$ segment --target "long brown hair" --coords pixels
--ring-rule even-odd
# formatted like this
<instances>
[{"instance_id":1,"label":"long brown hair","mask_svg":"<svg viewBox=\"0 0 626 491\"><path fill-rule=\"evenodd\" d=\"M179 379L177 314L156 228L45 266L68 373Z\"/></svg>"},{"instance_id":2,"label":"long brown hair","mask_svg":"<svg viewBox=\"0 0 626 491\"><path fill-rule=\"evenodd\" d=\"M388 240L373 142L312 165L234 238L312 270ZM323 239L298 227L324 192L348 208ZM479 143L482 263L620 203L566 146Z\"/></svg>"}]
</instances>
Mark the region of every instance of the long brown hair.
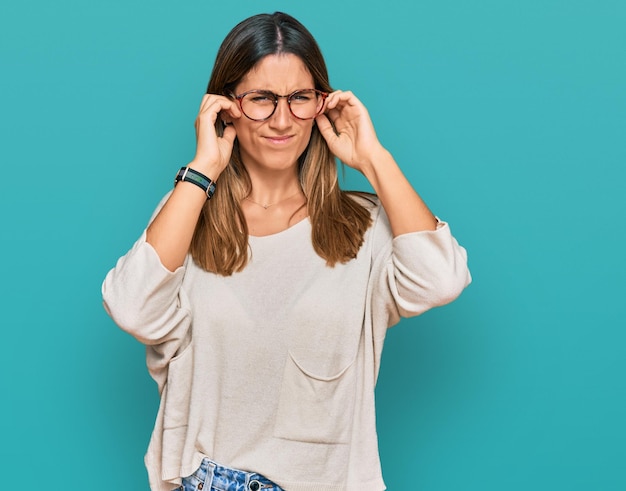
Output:
<instances>
[{"instance_id":1,"label":"long brown hair","mask_svg":"<svg viewBox=\"0 0 626 491\"><path fill-rule=\"evenodd\" d=\"M312 242L315 252L330 265L347 262L356 256L363 242L364 235L371 222L370 212L347 192L339 188L336 161L315 124L308 146L299 158L299 177L303 192L307 200L307 209L312 226ZM219 49L206 92L229 96L247 73L263 58L267 55L289 53L299 57L311 73L317 90L332 92L325 62L315 39L301 23L287 14L277 12L273 14L261 14L246 19L232 29ZM238 141L235 141L230 163L220 176L214 196L204 206L194 233L190 249L193 259L205 270L227 276L244 269L248 261L248 229L240 203L251 191L251 181L241 159ZM215 126L220 136L224 130L219 117Z\"/></svg>"}]
</instances>

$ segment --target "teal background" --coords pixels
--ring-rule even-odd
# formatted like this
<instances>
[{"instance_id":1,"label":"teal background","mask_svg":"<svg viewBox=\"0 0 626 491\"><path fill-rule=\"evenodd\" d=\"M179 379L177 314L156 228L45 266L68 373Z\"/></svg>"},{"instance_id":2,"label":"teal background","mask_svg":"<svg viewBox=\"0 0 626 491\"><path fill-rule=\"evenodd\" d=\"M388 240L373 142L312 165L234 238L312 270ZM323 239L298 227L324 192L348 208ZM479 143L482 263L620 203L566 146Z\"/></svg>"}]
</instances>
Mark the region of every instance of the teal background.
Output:
<instances>
[{"instance_id":1,"label":"teal background","mask_svg":"<svg viewBox=\"0 0 626 491\"><path fill-rule=\"evenodd\" d=\"M3 490L29 484L47 489L147 490L142 460L157 409L157 390L146 371L142 346L114 326L101 307L100 281L136 238L161 196L171 187L174 172L194 155L193 120L220 41L235 23L254 13L284 9L299 18L316 36L326 56L334 87L353 90L369 108L380 137L433 210L450 223L457 238L468 249L474 282L455 303L402 323L389 332L377 394L381 456L389 490L626 490L626 335L624 323L626 111L626 3L621 0L433 1L208 2L35 0L3 3L0 9L0 128L2 276L0 454ZM347 187L368 187L362 179L348 171L345 178Z\"/></svg>"}]
</instances>

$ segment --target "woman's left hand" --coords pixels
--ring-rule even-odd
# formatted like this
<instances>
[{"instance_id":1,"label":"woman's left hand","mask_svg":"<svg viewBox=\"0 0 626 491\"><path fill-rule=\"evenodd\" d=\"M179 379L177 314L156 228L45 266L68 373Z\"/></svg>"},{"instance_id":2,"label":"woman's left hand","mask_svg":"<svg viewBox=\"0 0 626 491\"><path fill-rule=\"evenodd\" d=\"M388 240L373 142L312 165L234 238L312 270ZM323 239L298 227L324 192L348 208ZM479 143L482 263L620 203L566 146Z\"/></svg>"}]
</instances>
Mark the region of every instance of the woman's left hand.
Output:
<instances>
[{"instance_id":1,"label":"woman's left hand","mask_svg":"<svg viewBox=\"0 0 626 491\"><path fill-rule=\"evenodd\" d=\"M325 111L316 118L316 122L321 133L327 142L330 149L339 159L347 165L360 171L364 172L366 166L371 165L372 160L377 153L384 150L377 137L371 120L367 110L352 92L334 91L327 97Z\"/></svg>"}]
</instances>

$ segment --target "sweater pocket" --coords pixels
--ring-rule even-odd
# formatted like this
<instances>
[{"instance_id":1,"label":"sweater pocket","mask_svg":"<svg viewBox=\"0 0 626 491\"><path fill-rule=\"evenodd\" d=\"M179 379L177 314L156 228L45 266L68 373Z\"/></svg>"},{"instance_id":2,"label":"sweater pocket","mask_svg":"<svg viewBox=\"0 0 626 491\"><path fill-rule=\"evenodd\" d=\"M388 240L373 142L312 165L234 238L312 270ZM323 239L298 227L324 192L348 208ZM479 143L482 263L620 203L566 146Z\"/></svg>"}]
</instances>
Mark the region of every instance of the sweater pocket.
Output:
<instances>
[{"instance_id":1,"label":"sweater pocket","mask_svg":"<svg viewBox=\"0 0 626 491\"><path fill-rule=\"evenodd\" d=\"M350 438L355 397L355 355L351 357L342 357L337 355L331 360L320 363L319 353L303 351L296 353L290 351L287 357L279 399L274 432L274 437L303 442L334 444L348 443Z\"/></svg>"}]
</instances>

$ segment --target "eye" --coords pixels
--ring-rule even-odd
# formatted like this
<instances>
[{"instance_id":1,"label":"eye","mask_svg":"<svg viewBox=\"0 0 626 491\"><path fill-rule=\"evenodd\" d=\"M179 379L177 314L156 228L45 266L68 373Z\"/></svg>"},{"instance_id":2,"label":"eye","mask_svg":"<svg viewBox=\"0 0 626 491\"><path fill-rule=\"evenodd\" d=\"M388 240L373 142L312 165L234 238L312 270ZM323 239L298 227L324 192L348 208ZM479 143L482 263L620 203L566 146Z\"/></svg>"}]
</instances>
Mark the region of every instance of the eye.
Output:
<instances>
[{"instance_id":1,"label":"eye","mask_svg":"<svg viewBox=\"0 0 626 491\"><path fill-rule=\"evenodd\" d=\"M292 95L291 100L294 102L308 102L314 99L314 92L310 90L303 90L305 91L300 91L296 92Z\"/></svg>"},{"instance_id":2,"label":"eye","mask_svg":"<svg viewBox=\"0 0 626 491\"><path fill-rule=\"evenodd\" d=\"M259 92L254 92L246 95L244 99L252 103L259 104L274 104L275 100L275 96L271 93Z\"/></svg>"}]
</instances>

